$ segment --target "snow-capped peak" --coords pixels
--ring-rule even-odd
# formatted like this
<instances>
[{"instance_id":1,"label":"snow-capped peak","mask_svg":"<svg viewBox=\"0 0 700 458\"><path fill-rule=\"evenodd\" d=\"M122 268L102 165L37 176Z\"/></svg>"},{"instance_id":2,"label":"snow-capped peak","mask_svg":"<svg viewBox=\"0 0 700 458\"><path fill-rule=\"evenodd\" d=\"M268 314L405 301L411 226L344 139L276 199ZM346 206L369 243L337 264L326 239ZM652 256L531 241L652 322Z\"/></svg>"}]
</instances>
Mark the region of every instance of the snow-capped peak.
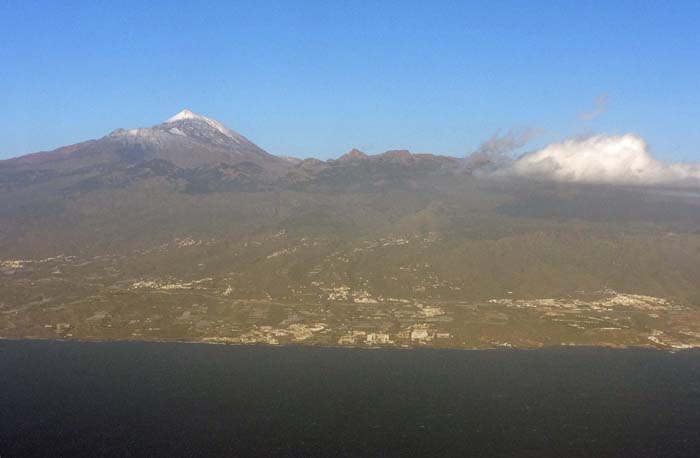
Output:
<instances>
[{"instance_id":1,"label":"snow-capped peak","mask_svg":"<svg viewBox=\"0 0 700 458\"><path fill-rule=\"evenodd\" d=\"M217 121L210 119L192 112L188 109L184 109L175 115L167 119L164 123L171 123L186 120L196 120L201 121L206 123L210 126L229 138L236 139L237 135Z\"/></svg>"},{"instance_id":2,"label":"snow-capped peak","mask_svg":"<svg viewBox=\"0 0 700 458\"><path fill-rule=\"evenodd\" d=\"M203 117L194 113L188 109L184 109L172 117L171 117L165 121L166 123L173 122L181 120L190 119L198 119L202 120L207 118Z\"/></svg>"}]
</instances>

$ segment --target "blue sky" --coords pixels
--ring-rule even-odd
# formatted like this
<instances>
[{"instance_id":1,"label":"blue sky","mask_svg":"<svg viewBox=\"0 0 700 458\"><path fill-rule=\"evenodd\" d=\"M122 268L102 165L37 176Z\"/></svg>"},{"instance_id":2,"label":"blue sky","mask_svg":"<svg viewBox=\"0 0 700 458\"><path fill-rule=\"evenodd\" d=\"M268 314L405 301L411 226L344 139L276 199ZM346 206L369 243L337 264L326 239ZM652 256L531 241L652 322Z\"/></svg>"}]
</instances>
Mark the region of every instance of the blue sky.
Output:
<instances>
[{"instance_id":1,"label":"blue sky","mask_svg":"<svg viewBox=\"0 0 700 458\"><path fill-rule=\"evenodd\" d=\"M537 128L543 133L527 146L533 148L564 138L591 133L635 133L645 138L656 158L677 161L700 161L700 1L649 2L525 1L509 2L383 2L337 1L224 2L201 5L197 2L40 2L4 0L0 6L0 157L9 157L99 137L116 128L151 126L186 108L221 121L276 155L334 157L354 147L373 153L395 148L454 155L466 155L494 133L513 127ZM593 111L599 94L609 94L604 112L588 122L581 119L582 113Z\"/></svg>"}]
</instances>

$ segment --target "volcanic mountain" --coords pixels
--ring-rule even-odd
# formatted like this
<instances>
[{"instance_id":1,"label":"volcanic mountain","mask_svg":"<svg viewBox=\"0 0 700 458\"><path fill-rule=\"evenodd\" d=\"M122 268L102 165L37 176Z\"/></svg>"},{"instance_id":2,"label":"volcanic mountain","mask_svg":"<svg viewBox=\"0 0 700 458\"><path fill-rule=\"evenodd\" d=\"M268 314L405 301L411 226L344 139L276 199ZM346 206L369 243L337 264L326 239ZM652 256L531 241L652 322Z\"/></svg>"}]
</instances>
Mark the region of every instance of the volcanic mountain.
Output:
<instances>
[{"instance_id":1,"label":"volcanic mountain","mask_svg":"<svg viewBox=\"0 0 700 458\"><path fill-rule=\"evenodd\" d=\"M407 345L434 334L439 345L492 346L505 341L525 346L571 343L695 345L700 343L700 193L688 190L582 185L497 178L487 171L500 167L490 156L465 159L395 150L371 156L355 149L335 160L295 159L273 156L221 123L186 110L150 128L118 129L102 138L0 162L0 337L43 337L179 339L248 342L306 339L318 343L354 342L357 334L373 345L377 336Z\"/></svg>"},{"instance_id":2,"label":"volcanic mountain","mask_svg":"<svg viewBox=\"0 0 700 458\"><path fill-rule=\"evenodd\" d=\"M130 277L188 277L198 275L235 277L239 288L273 296L336 283L372 289L376 295L437 297L457 299L490 297L510 291L528 297L609 288L700 301L700 196L692 192L663 192L659 190L495 179L473 170L495 167L489 159L467 159L395 150L371 156L355 149L335 160L294 160L271 155L241 135L213 120L186 110L150 128L118 129L101 138L0 162L0 259L32 259L59 256L123 256L113 268ZM178 251L182 240L195 241L186 251Z\"/></svg>"},{"instance_id":3,"label":"volcanic mountain","mask_svg":"<svg viewBox=\"0 0 700 458\"><path fill-rule=\"evenodd\" d=\"M5 161L4 166L13 166L20 169L37 168L46 168L60 170L83 169L87 167L100 165L133 164L140 162L155 160L167 161L180 168L193 168L224 164L233 165L244 162L249 162L273 170L286 162L282 159L268 153L238 133L225 127L219 122L197 114L185 109L162 123L149 128L117 129L104 137L60 148L54 151L32 154Z\"/></svg>"}]
</instances>

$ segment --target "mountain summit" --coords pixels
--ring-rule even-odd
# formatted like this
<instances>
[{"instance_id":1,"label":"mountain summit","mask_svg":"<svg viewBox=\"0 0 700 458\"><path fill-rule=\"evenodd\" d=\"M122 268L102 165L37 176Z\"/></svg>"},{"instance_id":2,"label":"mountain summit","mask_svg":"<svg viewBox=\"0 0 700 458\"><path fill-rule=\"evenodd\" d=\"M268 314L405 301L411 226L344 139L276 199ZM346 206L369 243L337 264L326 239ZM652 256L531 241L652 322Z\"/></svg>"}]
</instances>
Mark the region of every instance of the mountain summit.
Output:
<instances>
[{"instance_id":1,"label":"mountain summit","mask_svg":"<svg viewBox=\"0 0 700 458\"><path fill-rule=\"evenodd\" d=\"M243 139L241 135L227 128L217 121L197 114L187 109L185 109L166 120L163 124L172 124L195 125L198 123L202 123L217 131L224 136L235 140L238 142Z\"/></svg>"},{"instance_id":2,"label":"mountain summit","mask_svg":"<svg viewBox=\"0 0 700 458\"><path fill-rule=\"evenodd\" d=\"M188 109L183 109L183 110L166 120L165 122L173 122L185 119L196 119L208 121L209 119L203 116L194 113Z\"/></svg>"},{"instance_id":3,"label":"mountain summit","mask_svg":"<svg viewBox=\"0 0 700 458\"><path fill-rule=\"evenodd\" d=\"M106 138L120 141L124 146L141 148L151 153L150 159L164 159L180 167L192 168L217 164L227 164L231 165L242 162L251 162L263 166L273 163L282 162L282 160L266 152L240 134L226 127L218 121L199 115L187 109L185 109L163 122L152 127L127 130L120 129L111 133Z\"/></svg>"}]
</instances>

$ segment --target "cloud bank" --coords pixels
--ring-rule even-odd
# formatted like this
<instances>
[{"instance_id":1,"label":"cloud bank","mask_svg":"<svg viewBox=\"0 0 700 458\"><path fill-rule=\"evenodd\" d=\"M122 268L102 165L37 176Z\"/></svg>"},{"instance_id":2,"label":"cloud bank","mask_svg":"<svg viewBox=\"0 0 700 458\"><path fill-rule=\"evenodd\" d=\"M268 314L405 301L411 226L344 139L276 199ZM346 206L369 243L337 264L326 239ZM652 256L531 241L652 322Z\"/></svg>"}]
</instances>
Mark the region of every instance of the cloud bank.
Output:
<instances>
[{"instance_id":1,"label":"cloud bank","mask_svg":"<svg viewBox=\"0 0 700 458\"><path fill-rule=\"evenodd\" d=\"M648 151L646 142L638 136L629 134L621 136L596 135L585 139L572 139L559 143L551 144L540 150L524 155L496 173L500 175L506 175L561 182L618 184L650 186L661 185L700 186L700 163L685 164L675 163L667 163L654 159Z\"/></svg>"}]
</instances>

